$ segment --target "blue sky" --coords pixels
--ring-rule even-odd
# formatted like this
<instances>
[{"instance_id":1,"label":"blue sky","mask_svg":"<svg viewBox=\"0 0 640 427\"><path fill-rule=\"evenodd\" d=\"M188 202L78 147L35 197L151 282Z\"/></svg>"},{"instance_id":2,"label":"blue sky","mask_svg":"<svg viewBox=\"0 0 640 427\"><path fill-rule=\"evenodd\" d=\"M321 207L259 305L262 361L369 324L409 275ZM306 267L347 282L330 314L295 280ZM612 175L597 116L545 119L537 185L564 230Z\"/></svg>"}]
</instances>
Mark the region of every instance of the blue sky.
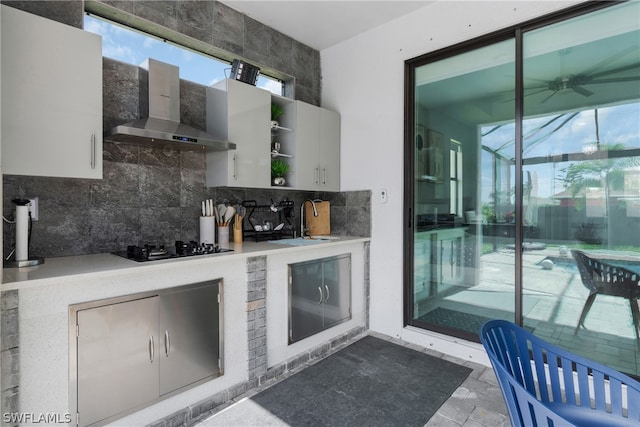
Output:
<instances>
[{"instance_id":1,"label":"blue sky","mask_svg":"<svg viewBox=\"0 0 640 427\"><path fill-rule=\"evenodd\" d=\"M533 132L559 114L553 114L544 117L525 119L523 123L523 132L525 136L531 134L535 136L529 138L525 137L524 158L529 158L570 153L580 153L586 147L596 141L596 129L595 110L588 109L576 113L575 117L569 118L574 113L568 113L538 133ZM622 144L627 148L640 148L640 126L638 120L640 116L640 102L598 108L598 130L600 143L605 145ZM549 198L565 189L559 178L565 175L563 169L569 166L570 162L550 163L525 166L526 171L535 173L534 178L537 182L537 197ZM513 142L515 133L514 124L510 123L482 138L483 145L493 148L504 146L499 152L512 159L515 155ZM491 177L483 173L482 178L482 201L488 201L493 190ZM483 127L482 132L486 132L494 126ZM490 168L490 164L484 164L483 169ZM564 125L559 126L565 119L569 119Z\"/></svg>"},{"instance_id":2,"label":"blue sky","mask_svg":"<svg viewBox=\"0 0 640 427\"><path fill-rule=\"evenodd\" d=\"M103 56L136 65L142 64L148 57L180 67L180 79L192 81L204 85L209 86L228 77L231 69L231 65L212 58L165 42L138 32L127 29L90 16L85 15L84 29L88 31L102 36L103 46ZM257 85L276 94L281 94L281 84L277 81L265 78L261 75Z\"/></svg>"}]
</instances>

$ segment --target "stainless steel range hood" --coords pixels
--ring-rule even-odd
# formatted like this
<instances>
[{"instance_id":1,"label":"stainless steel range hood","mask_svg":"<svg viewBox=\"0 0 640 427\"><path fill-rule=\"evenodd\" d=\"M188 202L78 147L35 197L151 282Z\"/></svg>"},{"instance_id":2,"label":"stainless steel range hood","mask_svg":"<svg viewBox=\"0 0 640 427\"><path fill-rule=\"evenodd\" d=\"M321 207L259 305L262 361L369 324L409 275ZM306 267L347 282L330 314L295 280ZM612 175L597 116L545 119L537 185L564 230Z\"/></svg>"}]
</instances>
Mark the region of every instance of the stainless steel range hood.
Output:
<instances>
[{"instance_id":1,"label":"stainless steel range hood","mask_svg":"<svg viewBox=\"0 0 640 427\"><path fill-rule=\"evenodd\" d=\"M150 58L141 67L148 69L149 95L149 117L113 127L104 138L110 141L148 145L152 144L159 147L169 146L189 150L200 150L223 151L235 149L236 145L228 141L221 140L212 135L184 124L180 122L180 103L179 68L173 65L161 62Z\"/></svg>"}]
</instances>

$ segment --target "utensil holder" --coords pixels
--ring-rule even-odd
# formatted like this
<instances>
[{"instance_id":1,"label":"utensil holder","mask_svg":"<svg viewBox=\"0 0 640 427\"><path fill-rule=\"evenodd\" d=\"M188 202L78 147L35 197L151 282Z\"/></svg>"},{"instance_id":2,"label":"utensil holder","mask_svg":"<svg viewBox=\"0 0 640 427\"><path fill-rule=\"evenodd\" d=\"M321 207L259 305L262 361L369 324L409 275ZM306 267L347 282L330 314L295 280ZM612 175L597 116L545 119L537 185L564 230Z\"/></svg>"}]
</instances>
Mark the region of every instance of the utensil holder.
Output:
<instances>
[{"instance_id":1,"label":"utensil holder","mask_svg":"<svg viewBox=\"0 0 640 427\"><path fill-rule=\"evenodd\" d=\"M215 244L215 217L211 216L200 216L200 244Z\"/></svg>"},{"instance_id":2,"label":"utensil holder","mask_svg":"<svg viewBox=\"0 0 640 427\"><path fill-rule=\"evenodd\" d=\"M243 240L243 230L239 228L234 228L233 233L233 241L236 243L241 243Z\"/></svg>"},{"instance_id":3,"label":"utensil holder","mask_svg":"<svg viewBox=\"0 0 640 427\"><path fill-rule=\"evenodd\" d=\"M229 226L224 226L218 225L218 244L223 247L228 247L229 241Z\"/></svg>"}]
</instances>

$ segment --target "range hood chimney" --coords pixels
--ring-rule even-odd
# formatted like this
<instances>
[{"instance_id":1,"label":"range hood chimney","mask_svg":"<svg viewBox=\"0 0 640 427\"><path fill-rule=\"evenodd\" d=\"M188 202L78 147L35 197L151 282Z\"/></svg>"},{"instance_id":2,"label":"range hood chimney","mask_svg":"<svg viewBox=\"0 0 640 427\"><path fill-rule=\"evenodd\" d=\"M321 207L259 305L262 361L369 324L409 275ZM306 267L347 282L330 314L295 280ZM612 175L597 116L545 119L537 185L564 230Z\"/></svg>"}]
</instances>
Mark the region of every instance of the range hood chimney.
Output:
<instances>
[{"instance_id":1,"label":"range hood chimney","mask_svg":"<svg viewBox=\"0 0 640 427\"><path fill-rule=\"evenodd\" d=\"M149 117L114 127L106 134L105 139L117 142L162 146L168 146L189 150L225 151L235 149L236 144L218 139L214 136L184 124L180 123L180 102L179 71L178 67L149 58L140 66L148 70Z\"/></svg>"}]
</instances>

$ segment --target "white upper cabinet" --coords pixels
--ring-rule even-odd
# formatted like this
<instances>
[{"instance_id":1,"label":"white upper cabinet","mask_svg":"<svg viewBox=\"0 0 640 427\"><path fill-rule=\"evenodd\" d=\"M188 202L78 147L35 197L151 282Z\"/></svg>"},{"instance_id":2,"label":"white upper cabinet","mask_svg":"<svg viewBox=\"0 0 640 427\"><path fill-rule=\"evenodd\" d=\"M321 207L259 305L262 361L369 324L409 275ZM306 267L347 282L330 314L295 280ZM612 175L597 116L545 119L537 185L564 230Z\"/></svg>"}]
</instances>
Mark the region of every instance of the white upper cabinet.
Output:
<instances>
[{"instance_id":1,"label":"white upper cabinet","mask_svg":"<svg viewBox=\"0 0 640 427\"><path fill-rule=\"evenodd\" d=\"M296 153L295 158L296 188L304 190L340 191L340 118L338 113L302 102L296 101Z\"/></svg>"},{"instance_id":2,"label":"white upper cabinet","mask_svg":"<svg viewBox=\"0 0 640 427\"><path fill-rule=\"evenodd\" d=\"M102 179L102 62L101 37L85 31L6 6L2 5L1 24L1 68L1 101L2 123L1 154L3 173L7 174Z\"/></svg>"},{"instance_id":3,"label":"white upper cabinet","mask_svg":"<svg viewBox=\"0 0 640 427\"><path fill-rule=\"evenodd\" d=\"M227 79L207 88L207 132L221 139L230 141L236 144L236 150L207 153L207 173L206 180L207 186L217 186L266 188L270 186L271 165L270 160L270 124L271 96L268 91L238 81Z\"/></svg>"}]
</instances>

